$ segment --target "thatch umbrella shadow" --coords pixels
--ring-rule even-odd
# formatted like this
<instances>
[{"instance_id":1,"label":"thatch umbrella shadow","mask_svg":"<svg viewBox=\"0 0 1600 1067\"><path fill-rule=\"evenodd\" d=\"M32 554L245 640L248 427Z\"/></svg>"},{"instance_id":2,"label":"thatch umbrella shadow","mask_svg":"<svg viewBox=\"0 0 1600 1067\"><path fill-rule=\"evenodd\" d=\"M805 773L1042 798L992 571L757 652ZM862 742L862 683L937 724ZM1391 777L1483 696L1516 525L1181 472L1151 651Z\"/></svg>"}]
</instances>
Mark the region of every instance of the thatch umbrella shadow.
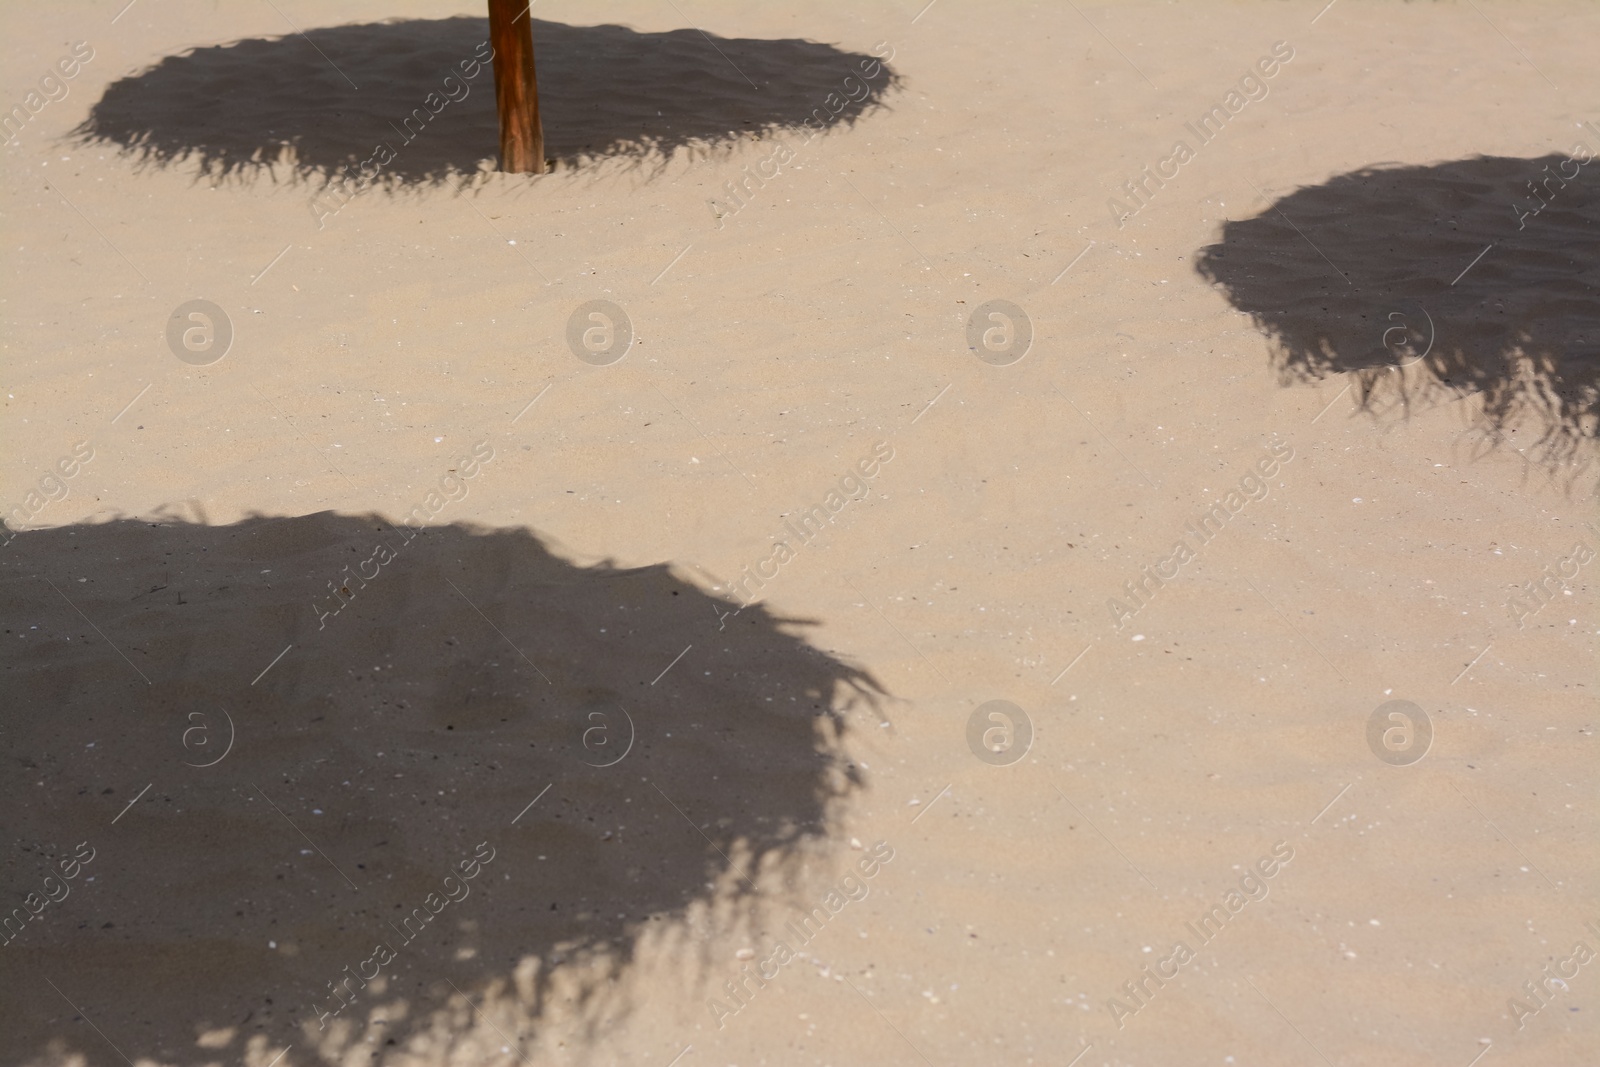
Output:
<instances>
[{"instance_id":1,"label":"thatch umbrella shadow","mask_svg":"<svg viewBox=\"0 0 1600 1067\"><path fill-rule=\"evenodd\" d=\"M190 1067L218 1060L261 1062L293 1043L295 1064L343 1062L377 1033L373 1050L426 1048L446 1059L488 1034L464 996L521 1043L549 1025L552 998L569 1033L580 1037L626 1017L636 1002L626 979L643 940L680 958L687 979L725 976L707 956L707 932L727 932L788 901L788 881L829 842L830 827L864 778L844 748L853 723L876 723L881 687L865 672L809 645L799 623L714 598L666 567L576 566L524 531L438 526L407 541L381 518L324 514L213 526L126 521L17 534L0 563L10 606L1 666L18 713L5 727L14 770L0 786L12 836L0 867L6 885L33 886L81 839L98 853L69 896L0 950L0 981L11 1003L0 1043L7 1063L54 1057L105 1067L143 1056ZM461 863L483 861L458 902ZM375 963L380 942L397 958Z\"/></svg>"},{"instance_id":2,"label":"thatch umbrella shadow","mask_svg":"<svg viewBox=\"0 0 1600 1067\"><path fill-rule=\"evenodd\" d=\"M404 19L309 29L302 35L250 39L190 49L112 83L75 133L84 143L116 145L149 166L189 165L211 180L278 176L320 184L373 171L373 183L388 188L437 185L493 168L499 138L486 18L458 17L442 19ZM722 38L691 29L644 33L619 25L579 26L534 19L533 27L547 156L568 167L609 157L658 166L679 152L715 152L749 136L811 124L814 129L853 124L884 101L899 77L878 58L803 39Z\"/></svg>"},{"instance_id":3,"label":"thatch umbrella shadow","mask_svg":"<svg viewBox=\"0 0 1600 1067\"><path fill-rule=\"evenodd\" d=\"M1361 409L1382 416L1481 395L1480 433L1491 446L1507 442L1554 469L1578 461L1592 448L1600 419L1600 163L1556 155L1535 159L1480 157L1427 166L1376 166L1347 173L1281 197L1254 217L1227 222L1219 241L1198 252L1196 269L1275 341L1275 367L1285 385L1350 372Z\"/></svg>"}]
</instances>

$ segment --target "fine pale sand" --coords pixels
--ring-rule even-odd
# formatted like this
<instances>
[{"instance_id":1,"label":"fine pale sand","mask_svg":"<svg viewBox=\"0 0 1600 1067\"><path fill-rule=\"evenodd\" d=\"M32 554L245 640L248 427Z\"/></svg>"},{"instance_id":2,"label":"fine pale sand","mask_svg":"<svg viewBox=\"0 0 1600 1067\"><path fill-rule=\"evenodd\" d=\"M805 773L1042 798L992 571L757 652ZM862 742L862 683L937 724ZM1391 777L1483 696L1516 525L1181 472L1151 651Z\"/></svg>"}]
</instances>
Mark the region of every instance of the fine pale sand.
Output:
<instances>
[{"instance_id":1,"label":"fine pale sand","mask_svg":"<svg viewBox=\"0 0 1600 1067\"><path fill-rule=\"evenodd\" d=\"M1600 1048L1600 856L1594 847L1600 377L1600 8L1576 3L846 4L540 3L532 10L550 175L501 175L481 4L107 2L4 9L5 429L0 814L0 1063L42 1067L425 1067L532 1064L1583 1064Z\"/></svg>"}]
</instances>

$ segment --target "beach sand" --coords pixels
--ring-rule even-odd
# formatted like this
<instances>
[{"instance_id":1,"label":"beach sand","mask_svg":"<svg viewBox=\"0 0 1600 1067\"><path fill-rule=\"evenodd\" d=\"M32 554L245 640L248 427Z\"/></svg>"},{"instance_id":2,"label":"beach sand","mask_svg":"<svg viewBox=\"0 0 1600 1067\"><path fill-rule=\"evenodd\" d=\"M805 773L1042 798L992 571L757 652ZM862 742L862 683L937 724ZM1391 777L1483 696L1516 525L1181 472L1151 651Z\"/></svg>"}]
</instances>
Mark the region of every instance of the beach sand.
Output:
<instances>
[{"instance_id":1,"label":"beach sand","mask_svg":"<svg viewBox=\"0 0 1600 1067\"><path fill-rule=\"evenodd\" d=\"M0 1061L32 1067L608 1064L1582 1064L1600 1043L1595 776L1600 355L1600 80L1591 56L1600 10L1579 3L805 4L539 3L532 11L550 175L501 175L482 5L112 3L4 10L5 226L4 717Z\"/></svg>"}]
</instances>

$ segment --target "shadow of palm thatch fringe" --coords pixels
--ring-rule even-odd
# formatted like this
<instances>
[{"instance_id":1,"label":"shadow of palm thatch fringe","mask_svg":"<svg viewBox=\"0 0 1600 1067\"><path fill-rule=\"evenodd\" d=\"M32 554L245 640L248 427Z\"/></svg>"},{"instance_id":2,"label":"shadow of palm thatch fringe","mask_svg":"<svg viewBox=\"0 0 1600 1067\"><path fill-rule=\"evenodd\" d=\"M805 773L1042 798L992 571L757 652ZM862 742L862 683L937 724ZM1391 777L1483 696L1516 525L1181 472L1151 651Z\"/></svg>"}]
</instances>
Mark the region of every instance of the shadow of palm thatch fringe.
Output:
<instances>
[{"instance_id":1,"label":"shadow of palm thatch fringe","mask_svg":"<svg viewBox=\"0 0 1600 1067\"><path fill-rule=\"evenodd\" d=\"M1279 378L1289 384L1349 373L1362 409L1374 414L1405 413L1478 395L1482 406L1476 427L1486 448L1508 444L1554 470L1584 458L1597 435L1600 405L1600 169L1591 138L1574 153L1532 159L1480 157L1426 166L1374 166L1284 196L1252 218L1225 223L1220 241L1199 251L1197 269L1276 341Z\"/></svg>"},{"instance_id":2,"label":"shadow of palm thatch fringe","mask_svg":"<svg viewBox=\"0 0 1600 1067\"><path fill-rule=\"evenodd\" d=\"M806 644L797 622L715 599L661 565L634 569L570 564L525 531L446 526L409 534L376 517L321 514L216 526L128 521L18 533L0 555L9 604L0 655L11 712L2 727L11 771L0 782L8 832L0 882L21 894L45 884L82 841L91 854L61 900L5 929L0 974L8 1005L0 1042L4 1062L117 1067L128 1057L193 1067L222 1061L261 1067L290 1044L288 1064L501 1061L501 1047L539 1040L556 1005L563 1035L573 1043L625 1018L641 993L626 980L643 944L678 968L672 979L688 995L708 976L707 936L741 929L796 893L799 863L816 860L838 807L863 781L843 749L852 719L876 724L881 689L870 676Z\"/></svg>"},{"instance_id":3,"label":"shadow of palm thatch fringe","mask_svg":"<svg viewBox=\"0 0 1600 1067\"><path fill-rule=\"evenodd\" d=\"M439 184L495 165L498 131L486 18L459 17L435 20L406 19L312 29L301 35L251 39L192 49L111 84L76 133L84 142L116 145L154 166L189 164L211 179L260 177L286 170L296 179L323 184L376 167L375 183L390 188ZM898 76L877 58L806 40L724 39L689 29L643 33L618 25L579 26L534 19L533 28L546 153L563 166L611 156L659 165L679 151L710 152L750 135L810 124L815 128L854 123L898 84Z\"/></svg>"}]
</instances>

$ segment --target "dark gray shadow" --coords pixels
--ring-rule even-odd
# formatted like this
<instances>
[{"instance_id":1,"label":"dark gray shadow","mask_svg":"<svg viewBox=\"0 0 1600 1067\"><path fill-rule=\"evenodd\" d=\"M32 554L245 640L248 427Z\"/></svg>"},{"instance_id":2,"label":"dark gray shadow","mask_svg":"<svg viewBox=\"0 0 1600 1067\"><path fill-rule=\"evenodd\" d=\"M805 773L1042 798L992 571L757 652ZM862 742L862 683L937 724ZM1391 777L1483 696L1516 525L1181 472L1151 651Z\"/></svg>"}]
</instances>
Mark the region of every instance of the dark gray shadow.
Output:
<instances>
[{"instance_id":1,"label":"dark gray shadow","mask_svg":"<svg viewBox=\"0 0 1600 1067\"><path fill-rule=\"evenodd\" d=\"M869 675L807 645L798 622L712 598L665 567L574 566L524 531L437 526L408 540L382 519L321 514L214 526L129 521L20 533L0 553L0 586L6 593L0 656L8 707L0 732L9 769L0 783L7 832L0 878L8 916L84 841L94 856L0 951L0 1060L123 1067L122 1054L180 1064L264 1062L291 1043L296 1064L344 1062L399 1045L449 1060L484 1007L512 1042L532 1038L556 989L568 1038L624 1018L632 1002L625 979L641 937L666 938L690 971L706 974L704 926L690 936L685 911L712 903L727 922L788 900L781 886L862 779L841 748L852 723L877 725L880 688ZM368 971L380 942L396 955L337 1017L329 984ZM445 878L482 851L493 852L456 902ZM382 543L394 557L365 565Z\"/></svg>"},{"instance_id":2,"label":"dark gray shadow","mask_svg":"<svg viewBox=\"0 0 1600 1067\"><path fill-rule=\"evenodd\" d=\"M1480 157L1427 166L1383 166L1351 172L1284 196L1255 217L1225 223L1220 241L1199 251L1196 268L1277 343L1276 367L1284 384L1315 381L1349 371L1361 408L1378 415L1407 413L1481 393L1483 410L1478 428L1484 448L1508 445L1555 469L1581 460L1597 435L1600 405L1600 159L1581 164L1563 154L1534 159Z\"/></svg>"},{"instance_id":3,"label":"dark gray shadow","mask_svg":"<svg viewBox=\"0 0 1600 1067\"><path fill-rule=\"evenodd\" d=\"M374 180L382 186L433 185L495 164L499 142L493 83L486 18L457 17L433 20L410 19L310 29L306 33L195 48L112 83L76 132L84 142L114 145L155 166L189 164L209 178L249 178L286 173L318 184L346 172L354 178L385 144L393 155ZM808 40L725 39L690 29L645 34L619 25L577 26L535 19L532 26L547 156L566 166L608 156L658 164L680 149L711 151L745 136L788 127L849 125L877 106L899 78L877 59Z\"/></svg>"}]
</instances>

